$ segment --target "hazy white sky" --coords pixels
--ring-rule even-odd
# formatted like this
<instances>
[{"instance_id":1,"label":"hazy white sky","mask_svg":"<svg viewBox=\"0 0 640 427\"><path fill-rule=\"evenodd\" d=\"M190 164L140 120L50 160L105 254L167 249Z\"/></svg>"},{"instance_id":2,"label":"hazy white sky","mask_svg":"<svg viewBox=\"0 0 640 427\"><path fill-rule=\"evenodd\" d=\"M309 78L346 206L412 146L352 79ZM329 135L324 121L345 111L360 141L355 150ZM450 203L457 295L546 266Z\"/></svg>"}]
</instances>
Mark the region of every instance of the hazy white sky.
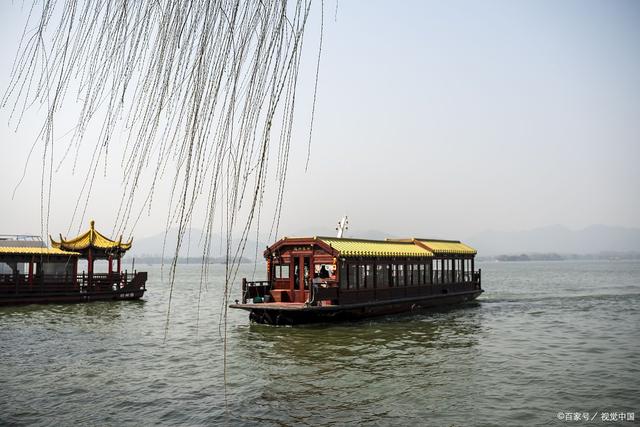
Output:
<instances>
[{"instance_id":1,"label":"hazy white sky","mask_svg":"<svg viewBox=\"0 0 640 427\"><path fill-rule=\"evenodd\" d=\"M316 39L312 37L306 43L312 55L305 68L298 102L298 119L291 156L280 234L326 232L345 212L350 218L352 231L375 229L392 234L461 238L487 229L516 230L562 223L575 229L596 223L640 228L640 3L636 1L489 1L405 2L341 0L336 11L336 2L325 2L325 32L310 167L305 173L308 117L310 113ZM12 195L39 127L37 111L26 117L17 132L8 124L10 109L0 109L0 139L3 153L0 181L0 233L40 233L40 156L29 163L26 177L13 200ZM119 199L119 163L116 159L97 180L88 214L109 231ZM82 173L71 176L69 162L55 176L50 232L66 234ZM0 85L5 89L25 17L19 3L3 2L0 8L2 44L0 48ZM150 214L134 231L139 238L164 230L167 194L160 194ZM311 29L318 25L318 1ZM72 107L66 124L70 128L74 119Z\"/></svg>"}]
</instances>

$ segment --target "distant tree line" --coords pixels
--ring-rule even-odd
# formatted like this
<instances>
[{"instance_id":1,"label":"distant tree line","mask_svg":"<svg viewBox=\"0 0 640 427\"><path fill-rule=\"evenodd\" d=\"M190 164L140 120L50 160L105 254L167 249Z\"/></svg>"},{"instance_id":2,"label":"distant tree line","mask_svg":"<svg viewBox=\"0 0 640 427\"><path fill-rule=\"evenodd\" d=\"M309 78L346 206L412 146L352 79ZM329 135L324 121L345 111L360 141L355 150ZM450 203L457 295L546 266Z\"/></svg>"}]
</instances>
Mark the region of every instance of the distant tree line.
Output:
<instances>
[{"instance_id":1,"label":"distant tree line","mask_svg":"<svg viewBox=\"0 0 640 427\"><path fill-rule=\"evenodd\" d=\"M499 261L503 262L526 261L554 261L577 260L640 260L640 252L626 252L605 251L591 254L569 254L547 253L533 253L511 254L505 254L494 256L477 257L478 261Z\"/></svg>"},{"instance_id":2,"label":"distant tree line","mask_svg":"<svg viewBox=\"0 0 640 427\"><path fill-rule=\"evenodd\" d=\"M227 257L209 257L204 260L204 263L202 257L177 257L177 264L226 264L227 260ZM137 264L171 264L174 260L174 258L165 258L158 256L143 256L141 257L135 257L131 259ZM241 257L235 261L241 264L254 263L255 261L245 257Z\"/></svg>"}]
</instances>

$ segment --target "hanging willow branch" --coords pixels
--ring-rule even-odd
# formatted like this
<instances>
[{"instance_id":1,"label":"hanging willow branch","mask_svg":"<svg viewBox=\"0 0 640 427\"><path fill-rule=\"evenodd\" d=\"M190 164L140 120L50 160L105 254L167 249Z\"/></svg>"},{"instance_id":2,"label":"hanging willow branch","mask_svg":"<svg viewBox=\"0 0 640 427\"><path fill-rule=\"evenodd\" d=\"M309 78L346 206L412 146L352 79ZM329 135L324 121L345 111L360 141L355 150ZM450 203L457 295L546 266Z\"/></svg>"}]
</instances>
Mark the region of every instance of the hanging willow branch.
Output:
<instances>
[{"instance_id":1,"label":"hanging willow branch","mask_svg":"<svg viewBox=\"0 0 640 427\"><path fill-rule=\"evenodd\" d=\"M305 28L311 8L311 0L235 0L34 0L12 71L10 84L2 99L2 106L11 108L11 117L19 124L30 106L44 106L47 115L36 144L42 144L42 195L41 199L42 235L47 235L53 174L66 161L73 163L73 170L85 166L79 159L80 146L90 146L92 153L71 222L83 223L96 173L103 166L106 174L108 151L115 142L121 151L122 195L113 234L132 232L144 211L149 208L162 177L172 173L171 202L167 217L167 227L178 225L178 239L171 268L171 294L173 290L177 257L199 200L206 205L203 264L211 252L211 238L217 223L225 231L227 260L224 311L229 300L229 286L235 275L249 232L258 221L266 184L270 151L275 151L276 210L273 223L277 227L286 175L296 91ZM80 107L76 126L62 148L54 137L56 124L69 99ZM279 136L271 138L275 128Z\"/></svg>"}]
</instances>

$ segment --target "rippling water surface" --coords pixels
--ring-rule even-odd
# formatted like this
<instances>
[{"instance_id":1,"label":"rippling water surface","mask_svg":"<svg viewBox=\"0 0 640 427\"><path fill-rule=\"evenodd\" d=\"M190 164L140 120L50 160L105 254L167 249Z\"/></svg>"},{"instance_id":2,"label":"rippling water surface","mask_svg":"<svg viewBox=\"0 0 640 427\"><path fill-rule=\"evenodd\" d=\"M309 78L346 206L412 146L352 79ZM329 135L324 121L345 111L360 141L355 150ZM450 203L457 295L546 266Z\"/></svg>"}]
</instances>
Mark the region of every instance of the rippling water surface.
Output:
<instances>
[{"instance_id":1,"label":"rippling water surface","mask_svg":"<svg viewBox=\"0 0 640 427\"><path fill-rule=\"evenodd\" d=\"M220 320L222 280L215 276L202 298L198 317L199 266L183 266L178 273L166 341L164 337L169 286L160 280L160 266L149 266L149 289L143 301L65 305L37 305L0 309L0 424L81 425L143 425L152 424L197 425L225 424L234 425L343 425L349 423L384 425L567 425L557 419L558 412L632 412L640 420L640 262L564 262L494 263L482 265L485 292L478 302L454 309L335 325L276 327L249 324L247 312L230 311L227 329L226 390ZM254 266L243 266L241 272L250 277Z\"/></svg>"}]
</instances>

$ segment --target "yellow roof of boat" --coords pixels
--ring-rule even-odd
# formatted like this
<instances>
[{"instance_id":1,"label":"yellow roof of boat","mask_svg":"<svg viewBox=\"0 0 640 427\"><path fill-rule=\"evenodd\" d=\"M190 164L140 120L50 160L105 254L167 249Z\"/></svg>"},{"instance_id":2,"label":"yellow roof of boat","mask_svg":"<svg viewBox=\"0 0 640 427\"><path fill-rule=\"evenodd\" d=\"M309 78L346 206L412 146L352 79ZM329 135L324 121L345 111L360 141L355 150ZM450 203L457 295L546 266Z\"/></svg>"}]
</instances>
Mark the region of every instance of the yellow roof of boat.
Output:
<instances>
[{"instance_id":1,"label":"yellow roof of boat","mask_svg":"<svg viewBox=\"0 0 640 427\"><path fill-rule=\"evenodd\" d=\"M435 254L454 254L473 255L477 254L477 250L459 241L431 240L419 239L415 239L431 250Z\"/></svg>"},{"instance_id":2,"label":"yellow roof of boat","mask_svg":"<svg viewBox=\"0 0 640 427\"><path fill-rule=\"evenodd\" d=\"M399 242L412 242L429 250L435 255L445 255L449 254L468 255L474 255L478 252L473 248L457 240L423 239L425 238L406 238L404 239L387 239L388 241Z\"/></svg>"},{"instance_id":3,"label":"yellow roof of boat","mask_svg":"<svg viewBox=\"0 0 640 427\"><path fill-rule=\"evenodd\" d=\"M61 250L56 248L36 247L0 247L0 254L23 255L34 255L57 256L79 256L80 254L76 252Z\"/></svg>"},{"instance_id":4,"label":"yellow roof of boat","mask_svg":"<svg viewBox=\"0 0 640 427\"><path fill-rule=\"evenodd\" d=\"M396 256L409 257L429 257L434 256L432 252L424 247L417 245L411 242L382 241L374 240L343 238L321 237L315 237L319 240L339 251L341 255L346 256L381 257L392 257Z\"/></svg>"}]
</instances>

